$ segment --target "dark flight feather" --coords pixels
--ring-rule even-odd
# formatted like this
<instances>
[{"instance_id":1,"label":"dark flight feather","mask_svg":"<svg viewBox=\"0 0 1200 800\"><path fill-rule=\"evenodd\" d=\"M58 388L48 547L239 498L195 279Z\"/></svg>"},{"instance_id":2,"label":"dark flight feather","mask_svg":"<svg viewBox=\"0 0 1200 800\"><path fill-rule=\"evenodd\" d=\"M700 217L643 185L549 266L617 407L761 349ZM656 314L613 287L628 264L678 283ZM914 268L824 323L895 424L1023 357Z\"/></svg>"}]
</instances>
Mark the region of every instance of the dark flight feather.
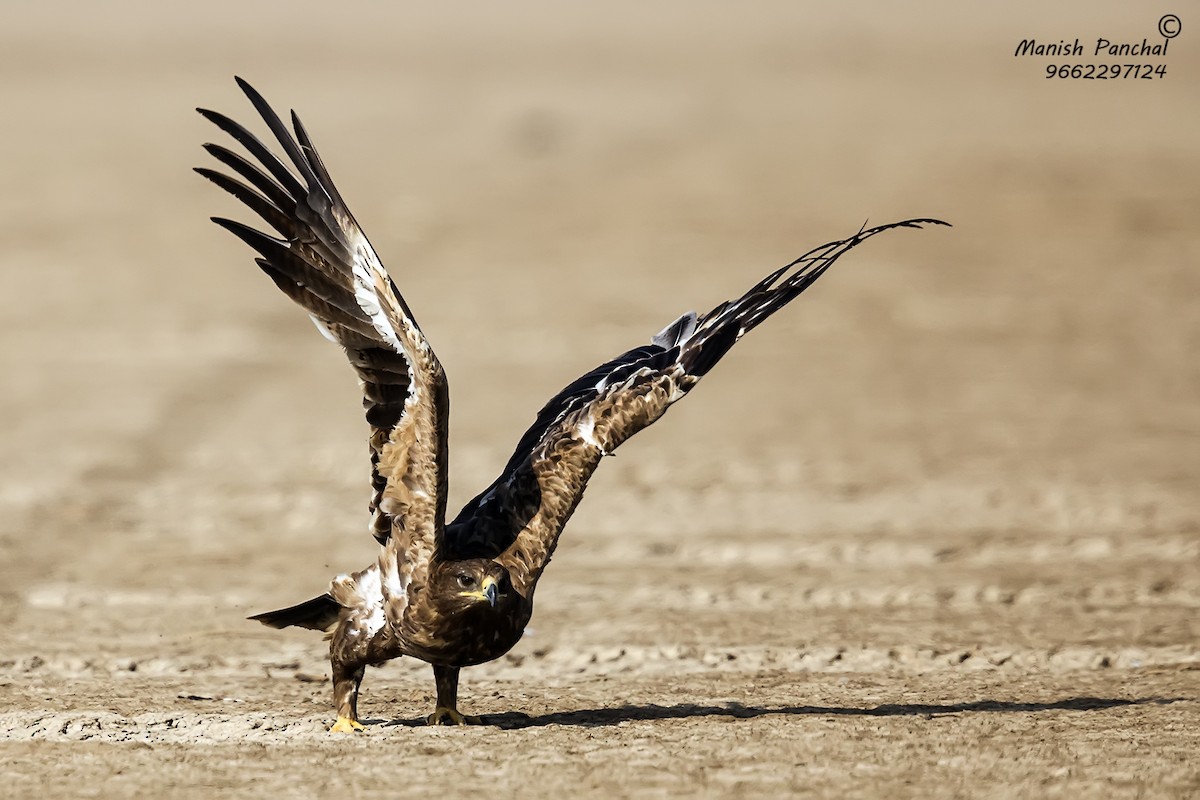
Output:
<instances>
[{"instance_id":1,"label":"dark flight feather","mask_svg":"<svg viewBox=\"0 0 1200 800\"><path fill-rule=\"evenodd\" d=\"M390 541L398 516L408 521L405 547L425 547L425 555L395 547L393 567L398 573L388 586L407 585L414 569L423 569L434 550L444 522L447 387L443 371L406 304L338 192L307 131L293 113L294 136L257 90L239 78L238 83L284 152L290 166L241 124L218 112L198 108L198 112L243 146L252 161L219 145L207 144L204 149L238 178L203 167L195 171L244 203L283 238L273 237L242 223L218 217L212 219L261 255L255 262L285 294L309 312L324 334L341 344L362 382L366 417L373 430L371 437L372 535L385 544Z\"/></svg>"},{"instance_id":2,"label":"dark flight feather","mask_svg":"<svg viewBox=\"0 0 1200 800\"><path fill-rule=\"evenodd\" d=\"M516 567L525 586L531 589L556 547L558 537L580 499L602 455L611 455L620 444L661 417L668 407L686 395L729 351L741 337L803 293L841 257L870 237L894 228L947 223L931 219L913 219L861 230L853 236L817 247L768 275L735 300L723 302L702 316L685 314L652 338L652 343L634 348L576 379L546 404L521 439L497 480L467 504L447 528L446 545L449 553L491 556Z\"/></svg>"}]
</instances>

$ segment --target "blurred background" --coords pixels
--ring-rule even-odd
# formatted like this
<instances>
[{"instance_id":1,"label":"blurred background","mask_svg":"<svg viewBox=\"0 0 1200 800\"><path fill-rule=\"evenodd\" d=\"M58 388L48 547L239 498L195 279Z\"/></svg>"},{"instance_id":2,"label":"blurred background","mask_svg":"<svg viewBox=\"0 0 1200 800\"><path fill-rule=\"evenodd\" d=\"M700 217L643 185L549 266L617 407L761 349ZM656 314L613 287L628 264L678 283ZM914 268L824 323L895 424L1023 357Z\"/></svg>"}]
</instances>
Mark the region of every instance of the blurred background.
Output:
<instances>
[{"instance_id":1,"label":"blurred background","mask_svg":"<svg viewBox=\"0 0 1200 800\"><path fill-rule=\"evenodd\" d=\"M1060 646L1165 648L1195 660L1200 524L1200 271L1199 21L1177 8L1115 2L861 5L691 2L450 4L213 2L151 5L120 3L9 3L0 26L0 187L0 416L0 640L18 657L56 648L100 660L237 651L252 660L292 634L249 635L239 617L311 596L333 573L367 563L365 433L356 385L342 358L255 268L247 248L206 221L209 215L252 216L189 170L206 162L202 141L229 142L191 109L212 107L263 131L231 77L246 77L280 110L295 108L442 360L452 385L451 508L491 481L540 404L578 374L645 339L685 309L707 310L814 245L851 234L863 224L934 215L955 228L891 232L854 251L805 296L745 340L692 397L600 470L539 593L542 647L650 641L946 647L1003 641L1051 653ZM1049 59L1012 56L1021 39L1073 40L1089 50L1095 39L1156 40L1158 17L1174 10L1183 21L1157 80L1046 80ZM797 580L817 598L798 608L741 609L720 587L793 585ZM648 586L684 593L698 581L718 592L711 620L647 597ZM596 614L595 597L629 584L638 607ZM295 646L320 656L321 644L298 633ZM941 601L971 597L960 616Z\"/></svg>"}]
</instances>

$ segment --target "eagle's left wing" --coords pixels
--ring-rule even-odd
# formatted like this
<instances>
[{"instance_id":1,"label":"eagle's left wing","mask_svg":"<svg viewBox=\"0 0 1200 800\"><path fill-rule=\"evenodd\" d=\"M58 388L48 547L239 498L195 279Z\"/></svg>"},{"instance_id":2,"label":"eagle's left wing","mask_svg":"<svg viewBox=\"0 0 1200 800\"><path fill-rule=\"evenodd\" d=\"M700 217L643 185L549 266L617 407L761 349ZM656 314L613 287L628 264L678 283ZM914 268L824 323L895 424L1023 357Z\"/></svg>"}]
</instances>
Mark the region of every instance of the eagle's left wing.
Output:
<instances>
[{"instance_id":1,"label":"eagle's left wing","mask_svg":"<svg viewBox=\"0 0 1200 800\"><path fill-rule=\"evenodd\" d=\"M198 108L198 112L245 147L253 161L219 145L206 144L204 149L243 180L204 167L195 170L246 204L283 238L274 237L232 220L212 218L260 253L256 262L284 293L307 311L322 334L342 347L361 381L367 420L371 426L372 510L371 534L384 546L384 593L402 601L412 575L428 564L439 546L445 518L448 387L444 371L395 285L342 198L298 117L293 112L291 132L256 90L239 78L238 82L286 154L287 164L242 126L220 113Z\"/></svg>"},{"instance_id":2,"label":"eagle's left wing","mask_svg":"<svg viewBox=\"0 0 1200 800\"><path fill-rule=\"evenodd\" d=\"M649 344L628 351L574 381L548 403L522 438L500 477L489 488L465 506L446 531L446 548L463 557L493 557L508 567L517 590L527 597L552 554L563 527L580 501L588 481L603 456L612 454L623 442L661 417L671 405L684 396L743 335L803 292L841 257L866 239L893 228L947 223L931 219L914 219L861 230L850 238L822 245L772 273L736 300L720 304L705 315L685 314L655 336Z\"/></svg>"}]
</instances>

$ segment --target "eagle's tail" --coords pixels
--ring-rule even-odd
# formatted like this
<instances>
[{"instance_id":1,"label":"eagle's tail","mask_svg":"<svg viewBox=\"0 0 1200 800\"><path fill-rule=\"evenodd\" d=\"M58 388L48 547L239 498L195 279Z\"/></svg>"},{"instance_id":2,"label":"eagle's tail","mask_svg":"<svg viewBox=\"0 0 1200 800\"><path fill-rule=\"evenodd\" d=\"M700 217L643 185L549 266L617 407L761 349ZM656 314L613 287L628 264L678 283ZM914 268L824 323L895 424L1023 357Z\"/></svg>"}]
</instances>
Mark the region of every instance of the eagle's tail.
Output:
<instances>
[{"instance_id":1,"label":"eagle's tail","mask_svg":"<svg viewBox=\"0 0 1200 800\"><path fill-rule=\"evenodd\" d=\"M861 230L853 236L817 247L769 275L736 300L723 303L697 319L675 337L680 348L679 361L687 373L698 379L707 373L741 337L806 290L843 255L865 240L884 231L899 227L918 228L925 224L949 225L937 219L911 219Z\"/></svg>"},{"instance_id":2,"label":"eagle's tail","mask_svg":"<svg viewBox=\"0 0 1200 800\"><path fill-rule=\"evenodd\" d=\"M341 606L327 593L293 606L252 616L248 618L273 628L280 629L293 626L328 632L338 623Z\"/></svg>"}]
</instances>

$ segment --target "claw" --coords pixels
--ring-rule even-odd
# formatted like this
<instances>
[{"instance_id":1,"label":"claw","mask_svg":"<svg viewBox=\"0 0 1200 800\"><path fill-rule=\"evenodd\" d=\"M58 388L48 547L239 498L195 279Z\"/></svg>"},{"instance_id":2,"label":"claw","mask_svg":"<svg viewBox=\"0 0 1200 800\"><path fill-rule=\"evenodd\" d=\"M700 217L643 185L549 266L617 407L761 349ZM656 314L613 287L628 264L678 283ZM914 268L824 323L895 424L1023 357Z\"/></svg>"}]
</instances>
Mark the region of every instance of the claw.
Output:
<instances>
[{"instance_id":1,"label":"claw","mask_svg":"<svg viewBox=\"0 0 1200 800\"><path fill-rule=\"evenodd\" d=\"M458 726L469 725L479 725L484 724L482 717L461 714L455 709L438 706L426 719L427 724L431 726L442 725L454 725Z\"/></svg>"},{"instance_id":2,"label":"claw","mask_svg":"<svg viewBox=\"0 0 1200 800\"><path fill-rule=\"evenodd\" d=\"M338 733L352 733L365 730L365 726L358 721L347 717L340 717L328 731Z\"/></svg>"}]
</instances>

